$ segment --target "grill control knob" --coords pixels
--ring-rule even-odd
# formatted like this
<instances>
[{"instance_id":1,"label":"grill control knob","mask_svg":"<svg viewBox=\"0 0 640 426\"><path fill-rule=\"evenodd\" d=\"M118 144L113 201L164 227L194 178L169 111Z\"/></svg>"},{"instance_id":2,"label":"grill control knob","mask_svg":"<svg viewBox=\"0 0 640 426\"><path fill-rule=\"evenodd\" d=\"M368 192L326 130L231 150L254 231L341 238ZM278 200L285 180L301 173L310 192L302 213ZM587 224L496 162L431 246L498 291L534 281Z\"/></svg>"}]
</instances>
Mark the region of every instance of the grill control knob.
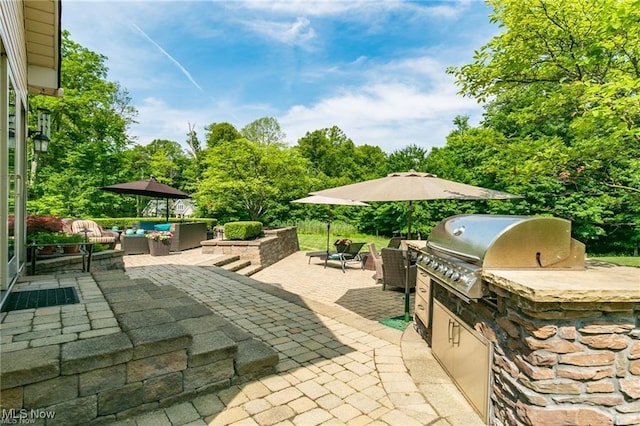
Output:
<instances>
[{"instance_id":1,"label":"grill control knob","mask_svg":"<svg viewBox=\"0 0 640 426\"><path fill-rule=\"evenodd\" d=\"M461 274L458 272L453 272L452 276L451 274L451 278L453 281L457 281L461 278Z\"/></svg>"},{"instance_id":2,"label":"grill control knob","mask_svg":"<svg viewBox=\"0 0 640 426\"><path fill-rule=\"evenodd\" d=\"M461 275L460 282L461 282L466 285L469 286L475 281L475 279L474 275L471 274Z\"/></svg>"}]
</instances>

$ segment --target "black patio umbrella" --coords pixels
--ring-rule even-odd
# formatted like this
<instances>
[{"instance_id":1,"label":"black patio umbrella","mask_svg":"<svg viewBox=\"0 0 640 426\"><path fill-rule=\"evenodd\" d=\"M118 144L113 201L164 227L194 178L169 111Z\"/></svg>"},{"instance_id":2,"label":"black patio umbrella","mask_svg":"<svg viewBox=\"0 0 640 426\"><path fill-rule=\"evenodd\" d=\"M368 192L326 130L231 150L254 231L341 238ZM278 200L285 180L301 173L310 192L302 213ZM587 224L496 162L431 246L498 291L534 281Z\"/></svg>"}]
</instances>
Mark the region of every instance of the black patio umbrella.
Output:
<instances>
[{"instance_id":1,"label":"black patio umbrella","mask_svg":"<svg viewBox=\"0 0 640 426\"><path fill-rule=\"evenodd\" d=\"M187 199L192 197L189 194L168 185L156 181L154 177L150 176L149 180L141 180L111 185L99 188L102 190L117 193L124 194L139 195L166 199L166 220L169 221L169 199Z\"/></svg>"}]
</instances>

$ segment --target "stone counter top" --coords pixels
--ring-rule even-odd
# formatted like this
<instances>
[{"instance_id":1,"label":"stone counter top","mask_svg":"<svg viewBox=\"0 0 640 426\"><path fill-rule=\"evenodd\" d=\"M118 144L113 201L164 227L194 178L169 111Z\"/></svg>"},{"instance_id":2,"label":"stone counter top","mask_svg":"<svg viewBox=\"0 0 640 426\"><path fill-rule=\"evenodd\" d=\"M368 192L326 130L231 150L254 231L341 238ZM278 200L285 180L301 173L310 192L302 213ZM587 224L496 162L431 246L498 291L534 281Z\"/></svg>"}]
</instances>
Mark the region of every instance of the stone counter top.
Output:
<instances>
[{"instance_id":1,"label":"stone counter top","mask_svg":"<svg viewBox=\"0 0 640 426\"><path fill-rule=\"evenodd\" d=\"M508 270L490 269L483 271L483 277L487 282L521 297L539 303L563 302L582 303L594 302L605 303L633 303L640 302L640 268L618 266L601 262L595 262L587 261L585 270Z\"/></svg>"}]
</instances>

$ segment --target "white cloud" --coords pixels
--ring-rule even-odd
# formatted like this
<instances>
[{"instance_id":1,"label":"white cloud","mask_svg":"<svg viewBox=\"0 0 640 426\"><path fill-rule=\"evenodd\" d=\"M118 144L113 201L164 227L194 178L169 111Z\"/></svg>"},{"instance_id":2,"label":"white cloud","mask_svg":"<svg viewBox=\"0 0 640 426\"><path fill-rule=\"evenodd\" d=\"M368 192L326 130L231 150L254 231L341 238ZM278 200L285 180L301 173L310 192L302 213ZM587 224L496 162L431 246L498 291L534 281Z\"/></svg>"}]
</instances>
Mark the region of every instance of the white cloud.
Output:
<instances>
[{"instance_id":1,"label":"white cloud","mask_svg":"<svg viewBox=\"0 0 640 426\"><path fill-rule=\"evenodd\" d=\"M481 107L473 100L458 95L452 78L444 73L443 66L432 58L425 57L393 62L369 70L366 81L361 85L341 90L311 105L294 105L279 120L291 144L308 132L337 125L357 144L377 145L388 153L412 144L417 144L428 148L444 145L446 136L453 128L452 120L458 115L469 115L474 123L481 114ZM398 72L406 68L411 70L410 74Z\"/></svg>"},{"instance_id":2,"label":"white cloud","mask_svg":"<svg viewBox=\"0 0 640 426\"><path fill-rule=\"evenodd\" d=\"M235 8L259 11L283 15L326 16L331 17L339 15L345 19L356 21L369 19L371 15L385 13L392 11L397 12L404 12L408 14L415 14L437 16L451 18L457 17L467 9L472 0L453 1L437 4L422 2L418 4L404 1L364 0L337 1L333 0L294 0L284 1L251 1L234 3Z\"/></svg>"},{"instance_id":3,"label":"white cloud","mask_svg":"<svg viewBox=\"0 0 640 426\"><path fill-rule=\"evenodd\" d=\"M178 142L185 146L186 135L189 130L189 123L196 126L196 131L200 140L203 140L204 130L205 125L210 124L208 120L208 114L203 109L191 109L173 108L163 100L158 98L149 97L142 100L142 103L136 106L138 110L137 124L132 125L129 133L136 136L136 142L143 145L147 144L155 139L166 139Z\"/></svg>"},{"instance_id":4,"label":"white cloud","mask_svg":"<svg viewBox=\"0 0 640 426\"><path fill-rule=\"evenodd\" d=\"M303 17L299 17L293 22L277 22L262 20L240 21L241 24L257 33L287 45L298 46L305 48L310 48L309 43L316 38L316 34L308 19Z\"/></svg>"},{"instance_id":5,"label":"white cloud","mask_svg":"<svg viewBox=\"0 0 640 426\"><path fill-rule=\"evenodd\" d=\"M295 144L306 132L337 125L357 144L378 145L388 153L414 143L427 147L443 145L456 115L470 115L472 125L481 116L481 107L473 101L457 95L453 79L444 72L446 66L470 61L473 47L483 44L489 32L486 26L469 26L452 42L448 28L459 28L458 20L471 7L478 16L475 0L438 2L366 1L314 1L203 2L105 1L85 2L66 0L63 11L63 26L71 31L71 38L89 49L108 56L109 79L117 81L130 92L139 115L130 132L143 145L157 138L173 140L184 145L189 122L197 124L198 137L203 140L205 124L228 121L239 129L258 118L268 116L277 118L290 143ZM376 31L383 35L393 24L396 34L411 26L412 32L441 21L440 31L433 31L433 39L424 39L422 51L389 41L382 49L363 47L350 58L347 54L332 56L332 43L341 42L339 29L352 22L351 28L365 40ZM248 61L245 69L243 59L252 57L252 49L273 50L275 61ZM270 85L272 90L261 91L260 84ZM195 50L181 50L186 43ZM307 55L312 48L318 55ZM202 85L204 94L197 90Z\"/></svg>"}]
</instances>

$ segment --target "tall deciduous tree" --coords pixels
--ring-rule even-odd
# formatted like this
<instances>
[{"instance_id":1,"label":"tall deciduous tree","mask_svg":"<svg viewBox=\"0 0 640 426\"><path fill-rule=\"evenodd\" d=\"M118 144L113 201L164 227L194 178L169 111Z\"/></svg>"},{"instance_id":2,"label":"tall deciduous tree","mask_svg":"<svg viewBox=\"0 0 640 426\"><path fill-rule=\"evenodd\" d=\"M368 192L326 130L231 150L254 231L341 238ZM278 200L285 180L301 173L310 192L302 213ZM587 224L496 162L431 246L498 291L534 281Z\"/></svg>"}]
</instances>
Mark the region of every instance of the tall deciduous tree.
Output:
<instances>
[{"instance_id":1,"label":"tall deciduous tree","mask_svg":"<svg viewBox=\"0 0 640 426\"><path fill-rule=\"evenodd\" d=\"M261 145L282 144L286 137L285 133L281 131L280 125L276 119L271 117L263 117L252 122L243 128L240 133L246 139L257 143Z\"/></svg>"},{"instance_id":2,"label":"tall deciduous tree","mask_svg":"<svg viewBox=\"0 0 640 426\"><path fill-rule=\"evenodd\" d=\"M206 147L208 148L224 142L229 142L233 141L242 137L242 136L232 124L225 122L220 123L213 123L205 127L206 135Z\"/></svg>"},{"instance_id":3,"label":"tall deciduous tree","mask_svg":"<svg viewBox=\"0 0 640 426\"><path fill-rule=\"evenodd\" d=\"M481 167L495 172L494 179L503 179L503 185L519 187L533 212L546 212L573 219L575 232L592 247L602 247L614 228L635 224L618 247L632 247L640 241L640 185L637 160L640 156L640 11L638 0L526 0L489 0L494 9L492 20L504 28L504 32L476 51L473 63L448 70L456 76L462 93L480 100L491 100L483 125L499 131L508 142L496 155L487 158Z\"/></svg>"},{"instance_id":4,"label":"tall deciduous tree","mask_svg":"<svg viewBox=\"0 0 640 426\"><path fill-rule=\"evenodd\" d=\"M308 163L293 150L276 144L263 145L242 138L229 142L220 142L208 149L204 161L206 167L197 194L198 207L207 214L214 214L222 222L233 220L258 220L268 224L276 220L284 220L290 201L308 192L312 185L311 179L308 174Z\"/></svg>"},{"instance_id":5,"label":"tall deciduous tree","mask_svg":"<svg viewBox=\"0 0 640 426\"><path fill-rule=\"evenodd\" d=\"M72 41L68 32L64 31L62 35L62 52L61 85L64 90L64 98L35 98L34 106L44 105L52 111L52 131L49 151L41 159L36 184L30 190L28 208L32 213L50 213L62 216L97 216L113 214L113 204L108 196L97 188L110 183L123 173L120 163L121 155L129 143L127 132L128 125L132 122L138 112L130 104L129 95L116 83L107 81L106 57L91 51Z\"/></svg>"}]
</instances>

